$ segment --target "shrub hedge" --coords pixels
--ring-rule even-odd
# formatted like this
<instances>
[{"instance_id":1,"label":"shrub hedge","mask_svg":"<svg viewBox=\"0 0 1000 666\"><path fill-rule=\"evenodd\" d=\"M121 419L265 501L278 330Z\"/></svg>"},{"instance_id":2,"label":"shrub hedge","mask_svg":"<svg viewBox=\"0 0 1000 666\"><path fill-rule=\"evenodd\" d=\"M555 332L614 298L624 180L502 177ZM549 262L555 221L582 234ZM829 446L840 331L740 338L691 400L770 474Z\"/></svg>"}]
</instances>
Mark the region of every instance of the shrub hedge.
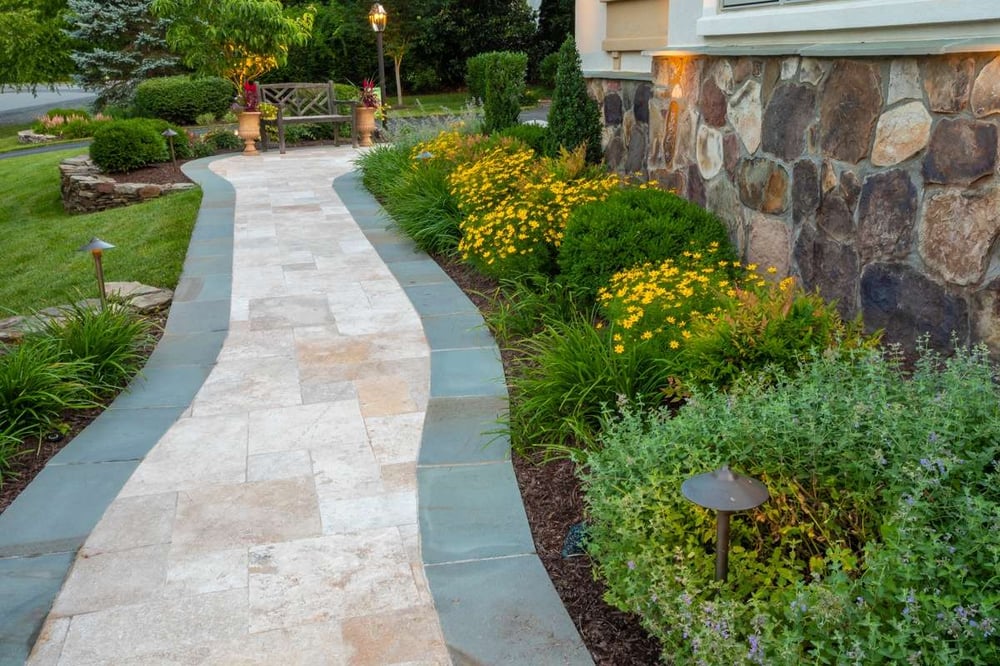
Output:
<instances>
[{"instance_id":1,"label":"shrub hedge","mask_svg":"<svg viewBox=\"0 0 1000 666\"><path fill-rule=\"evenodd\" d=\"M234 100L234 91L231 83L222 78L214 77L193 78L185 76L174 76L149 79L139 84L136 89L134 105L135 115L158 118L182 125L193 125L199 115L210 113L217 117L223 116L229 109Z\"/></svg>"}]
</instances>

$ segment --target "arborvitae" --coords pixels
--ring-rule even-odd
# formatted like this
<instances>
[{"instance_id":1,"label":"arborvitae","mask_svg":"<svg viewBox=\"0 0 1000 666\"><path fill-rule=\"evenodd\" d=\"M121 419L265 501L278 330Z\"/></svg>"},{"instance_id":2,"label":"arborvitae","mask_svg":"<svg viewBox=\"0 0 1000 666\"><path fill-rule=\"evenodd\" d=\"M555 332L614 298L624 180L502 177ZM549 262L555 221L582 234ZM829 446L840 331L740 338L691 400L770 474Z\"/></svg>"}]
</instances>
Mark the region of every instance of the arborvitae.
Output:
<instances>
[{"instance_id":1,"label":"arborvitae","mask_svg":"<svg viewBox=\"0 0 1000 666\"><path fill-rule=\"evenodd\" d=\"M551 144L554 151L561 147L571 150L586 142L587 161L595 164L600 162L602 158L600 113L597 104L587 93L580 60L573 37L569 35L563 43L559 51L559 61L553 98L548 117Z\"/></svg>"},{"instance_id":2,"label":"arborvitae","mask_svg":"<svg viewBox=\"0 0 1000 666\"><path fill-rule=\"evenodd\" d=\"M147 78L172 73L177 67L178 59L170 53L164 39L168 23L153 16L149 9L152 0L68 0L70 30L68 34L78 46L71 56L79 69L75 79L82 87L98 92L97 106L101 107L111 104L128 104L137 84Z\"/></svg>"}]
</instances>

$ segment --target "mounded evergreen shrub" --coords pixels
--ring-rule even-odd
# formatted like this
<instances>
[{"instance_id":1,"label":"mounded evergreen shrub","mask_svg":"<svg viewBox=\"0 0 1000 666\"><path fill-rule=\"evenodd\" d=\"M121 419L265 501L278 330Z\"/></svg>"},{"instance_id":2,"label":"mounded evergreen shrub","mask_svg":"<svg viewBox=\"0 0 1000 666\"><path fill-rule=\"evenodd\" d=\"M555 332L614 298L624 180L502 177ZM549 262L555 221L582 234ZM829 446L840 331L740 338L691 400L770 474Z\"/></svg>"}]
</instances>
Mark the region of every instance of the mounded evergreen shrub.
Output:
<instances>
[{"instance_id":1,"label":"mounded evergreen shrub","mask_svg":"<svg viewBox=\"0 0 1000 666\"><path fill-rule=\"evenodd\" d=\"M166 120L149 118L140 118L135 120L147 122L146 123L162 136L165 130L170 129L178 134L173 139L174 152L177 159L190 159L193 155L191 138L186 129L168 122ZM169 141L167 154L169 160Z\"/></svg>"},{"instance_id":2,"label":"mounded evergreen shrub","mask_svg":"<svg viewBox=\"0 0 1000 666\"><path fill-rule=\"evenodd\" d=\"M730 243L726 227L715 215L697 205L667 191L644 187L620 189L602 201L595 201L575 209L570 215L558 258L559 267L567 282L579 288L585 298L592 301L600 287L605 286L615 273L648 262L658 263L678 256L689 247L708 248L712 242L719 243L719 260L734 260L735 256Z\"/></svg>"},{"instance_id":3,"label":"mounded evergreen shrub","mask_svg":"<svg viewBox=\"0 0 1000 666\"><path fill-rule=\"evenodd\" d=\"M548 148L548 131L545 126L526 124L518 124L507 127L500 132L501 135L514 138L519 140L533 149L536 154L549 156L546 152Z\"/></svg>"},{"instance_id":4,"label":"mounded evergreen shrub","mask_svg":"<svg viewBox=\"0 0 1000 666\"><path fill-rule=\"evenodd\" d=\"M548 120L550 131L551 150L554 154L560 146L572 150L582 144L586 144L587 161L593 164L599 163L602 158L600 113L596 102L587 93L585 81L582 73L580 56L577 51L573 37L569 35L559 50L557 72L552 104L549 111Z\"/></svg>"},{"instance_id":5,"label":"mounded evergreen shrub","mask_svg":"<svg viewBox=\"0 0 1000 666\"><path fill-rule=\"evenodd\" d=\"M129 119L131 120L113 121L95 131L90 148L90 155L95 164L106 172L117 173L132 171L150 164L166 161L170 158L166 140L157 130L157 126L148 119Z\"/></svg>"},{"instance_id":6,"label":"mounded evergreen shrub","mask_svg":"<svg viewBox=\"0 0 1000 666\"><path fill-rule=\"evenodd\" d=\"M558 52L554 52L545 56L541 61L539 67L539 81L543 86L554 89L556 82L559 60Z\"/></svg>"},{"instance_id":7,"label":"mounded evergreen shrub","mask_svg":"<svg viewBox=\"0 0 1000 666\"><path fill-rule=\"evenodd\" d=\"M232 84L224 79L216 77L191 78L186 76L174 76L146 80L137 86L135 96L135 107L136 115L164 119L178 124L187 125L194 124L199 115L209 113L221 118L230 108L235 94Z\"/></svg>"}]
</instances>

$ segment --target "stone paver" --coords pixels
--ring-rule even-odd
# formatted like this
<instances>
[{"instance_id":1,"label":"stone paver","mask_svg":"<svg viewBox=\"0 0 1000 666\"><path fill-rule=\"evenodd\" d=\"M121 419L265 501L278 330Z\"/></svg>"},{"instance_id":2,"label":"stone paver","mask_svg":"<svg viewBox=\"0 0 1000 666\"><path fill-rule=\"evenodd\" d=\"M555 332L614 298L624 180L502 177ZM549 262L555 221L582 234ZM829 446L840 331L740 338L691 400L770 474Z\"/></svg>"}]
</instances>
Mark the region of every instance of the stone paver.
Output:
<instances>
[{"instance_id":1,"label":"stone paver","mask_svg":"<svg viewBox=\"0 0 1000 666\"><path fill-rule=\"evenodd\" d=\"M590 658L538 560L517 491L506 437L494 434L507 403L500 356L475 307L434 262L392 229L378 206L360 186L352 148L321 148L191 163L205 194L166 333L144 376L63 453L23 504L1 517L0 548L0 592L14 592L15 607L0 606L0 665L35 642L30 664L332 664L386 666L449 664L591 664ZM79 543L84 542L57 597L54 593Z\"/></svg>"},{"instance_id":2,"label":"stone paver","mask_svg":"<svg viewBox=\"0 0 1000 666\"><path fill-rule=\"evenodd\" d=\"M54 604L30 661L35 664L160 663L445 664L451 662L419 555L416 465L430 386L430 350L411 302L331 188L333 178L352 170L353 149L310 149L252 159L239 156L212 162L210 168L236 186L231 299L201 256L188 256L195 279L182 288L170 314L178 345L198 345L185 335L229 328L216 362L190 405L137 467L82 548ZM228 299L228 317L205 317L195 297ZM207 244L227 235L222 216L199 228L196 240ZM123 409L170 403L165 389Z\"/></svg>"}]
</instances>

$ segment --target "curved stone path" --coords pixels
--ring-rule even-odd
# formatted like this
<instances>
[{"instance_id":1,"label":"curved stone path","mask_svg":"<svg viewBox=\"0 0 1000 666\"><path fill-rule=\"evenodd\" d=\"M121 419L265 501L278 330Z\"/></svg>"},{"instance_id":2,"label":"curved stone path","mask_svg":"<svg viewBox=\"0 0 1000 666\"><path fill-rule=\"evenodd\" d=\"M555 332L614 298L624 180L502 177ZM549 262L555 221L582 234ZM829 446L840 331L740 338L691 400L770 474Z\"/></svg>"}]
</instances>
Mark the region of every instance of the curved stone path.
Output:
<instances>
[{"instance_id":1,"label":"curved stone path","mask_svg":"<svg viewBox=\"0 0 1000 666\"><path fill-rule=\"evenodd\" d=\"M497 351L473 305L435 264L392 230L376 203L360 188L350 148L312 148L250 158L239 156L190 163L189 174L204 185L205 197L165 335L138 385L95 423L99 431L56 464L66 469L116 465L119 490L89 536L31 536L30 522L61 512L49 506L28 510L48 493L31 491L14 517L0 516L0 556L63 558L85 537L29 658L31 664L591 664L591 660L536 558L504 441L488 436L507 400ZM109 452L107 443L147 432L149 451ZM20 545L3 542L18 531L28 533Z\"/></svg>"}]
</instances>

